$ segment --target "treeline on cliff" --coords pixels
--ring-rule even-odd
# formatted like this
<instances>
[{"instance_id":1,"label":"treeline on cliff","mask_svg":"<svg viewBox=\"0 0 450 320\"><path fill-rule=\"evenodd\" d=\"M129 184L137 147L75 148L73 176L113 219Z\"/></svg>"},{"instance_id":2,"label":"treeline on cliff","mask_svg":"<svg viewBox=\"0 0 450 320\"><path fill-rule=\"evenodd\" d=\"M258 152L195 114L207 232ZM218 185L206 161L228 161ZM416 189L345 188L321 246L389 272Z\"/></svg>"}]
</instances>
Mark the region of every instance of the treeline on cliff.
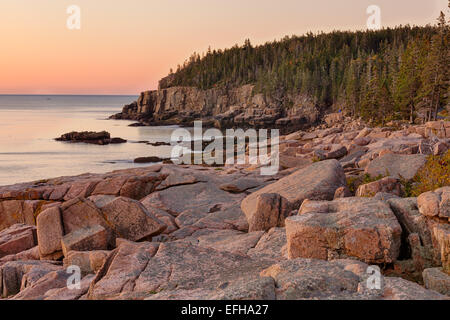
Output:
<instances>
[{"instance_id":1,"label":"treeline on cliff","mask_svg":"<svg viewBox=\"0 0 450 320\"><path fill-rule=\"evenodd\" d=\"M235 87L247 84L255 84L254 93L264 93L283 100L287 93L300 93L312 97L320 107L334 107L354 116L359 116L380 123L395 119L404 119L413 121L418 115L418 110L426 120L436 118L439 111L447 102L449 87L449 25L443 12L435 26L415 27L406 26L383 29L378 31L336 32L287 37L279 41L270 42L259 46L252 46L250 40L246 40L243 46L236 46L225 50L210 50L202 55L195 53L174 72L160 82L160 89L175 86L192 86L204 89L219 87Z\"/></svg>"}]
</instances>

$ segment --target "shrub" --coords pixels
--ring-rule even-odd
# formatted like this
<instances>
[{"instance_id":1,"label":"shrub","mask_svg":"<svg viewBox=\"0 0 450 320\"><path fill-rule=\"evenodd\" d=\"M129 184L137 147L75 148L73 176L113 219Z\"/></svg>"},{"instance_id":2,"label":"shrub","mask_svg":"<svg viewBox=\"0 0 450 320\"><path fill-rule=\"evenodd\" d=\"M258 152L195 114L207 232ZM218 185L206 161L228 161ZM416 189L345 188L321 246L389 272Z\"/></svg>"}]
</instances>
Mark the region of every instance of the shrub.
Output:
<instances>
[{"instance_id":1,"label":"shrub","mask_svg":"<svg viewBox=\"0 0 450 320\"><path fill-rule=\"evenodd\" d=\"M372 177L368 174L366 172L363 176L363 179L362 184L366 184L381 180L382 179L387 176L389 176L388 172L385 176L381 174L375 177Z\"/></svg>"},{"instance_id":2,"label":"shrub","mask_svg":"<svg viewBox=\"0 0 450 320\"><path fill-rule=\"evenodd\" d=\"M416 197L423 193L435 190L444 186L450 186L450 149L444 155L440 156L430 156L427 160L425 165L417 174L414 178L413 182L411 186L411 190L410 195Z\"/></svg>"},{"instance_id":3,"label":"shrub","mask_svg":"<svg viewBox=\"0 0 450 320\"><path fill-rule=\"evenodd\" d=\"M348 176L350 177L347 177L347 186L350 192L354 195L356 192L357 188L359 184L359 177L352 176Z\"/></svg>"}]
</instances>

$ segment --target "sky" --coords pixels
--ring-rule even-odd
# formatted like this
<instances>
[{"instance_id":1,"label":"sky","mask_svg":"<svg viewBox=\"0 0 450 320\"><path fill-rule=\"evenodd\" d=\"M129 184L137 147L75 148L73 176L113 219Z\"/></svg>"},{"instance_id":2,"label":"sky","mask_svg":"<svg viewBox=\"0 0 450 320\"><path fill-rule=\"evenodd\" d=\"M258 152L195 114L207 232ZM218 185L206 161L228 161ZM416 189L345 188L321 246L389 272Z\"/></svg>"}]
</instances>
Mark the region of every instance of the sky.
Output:
<instances>
[{"instance_id":1,"label":"sky","mask_svg":"<svg viewBox=\"0 0 450 320\"><path fill-rule=\"evenodd\" d=\"M50 0L0 0L0 94L137 94L142 91L157 88L158 80L168 74L170 67L174 69L194 52L204 53L210 45L213 49L225 48L243 43L248 37L254 45L282 38L287 35L301 35L310 31L355 30L367 29L366 23L369 16L366 11L369 5L378 5L381 10L381 25L385 27L409 24L418 25L434 24L441 10L446 11L448 0L252 0ZM69 29L66 22L71 16L66 9L73 4L80 8L80 29Z\"/></svg>"}]
</instances>

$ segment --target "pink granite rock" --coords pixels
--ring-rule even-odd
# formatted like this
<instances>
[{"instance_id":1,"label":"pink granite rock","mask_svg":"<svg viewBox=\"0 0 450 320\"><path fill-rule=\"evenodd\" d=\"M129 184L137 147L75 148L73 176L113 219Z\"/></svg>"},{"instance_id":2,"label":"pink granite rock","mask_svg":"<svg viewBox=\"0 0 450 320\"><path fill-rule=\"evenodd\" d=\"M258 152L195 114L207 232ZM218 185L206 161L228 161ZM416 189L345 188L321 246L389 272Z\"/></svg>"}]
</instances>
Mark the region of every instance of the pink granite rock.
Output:
<instances>
[{"instance_id":1,"label":"pink granite rock","mask_svg":"<svg viewBox=\"0 0 450 320\"><path fill-rule=\"evenodd\" d=\"M4 256L16 254L34 247L37 243L36 227L21 224L17 224L12 226L11 227L0 232L0 258L4 257Z\"/></svg>"},{"instance_id":2,"label":"pink granite rock","mask_svg":"<svg viewBox=\"0 0 450 320\"><path fill-rule=\"evenodd\" d=\"M62 223L60 208L58 207L52 207L40 213L37 219L37 236L40 254L42 259L53 254L61 252L62 249L61 244L61 240L64 234L64 231Z\"/></svg>"},{"instance_id":3,"label":"pink granite rock","mask_svg":"<svg viewBox=\"0 0 450 320\"><path fill-rule=\"evenodd\" d=\"M401 234L402 230L395 216L388 205L382 201L360 198L344 198L329 202L321 201L306 201L301 207L298 216L293 216L286 219L286 229L288 245L288 255L291 260L299 257L329 260L337 258L354 257L368 263L390 263L396 260L400 252Z\"/></svg>"}]
</instances>

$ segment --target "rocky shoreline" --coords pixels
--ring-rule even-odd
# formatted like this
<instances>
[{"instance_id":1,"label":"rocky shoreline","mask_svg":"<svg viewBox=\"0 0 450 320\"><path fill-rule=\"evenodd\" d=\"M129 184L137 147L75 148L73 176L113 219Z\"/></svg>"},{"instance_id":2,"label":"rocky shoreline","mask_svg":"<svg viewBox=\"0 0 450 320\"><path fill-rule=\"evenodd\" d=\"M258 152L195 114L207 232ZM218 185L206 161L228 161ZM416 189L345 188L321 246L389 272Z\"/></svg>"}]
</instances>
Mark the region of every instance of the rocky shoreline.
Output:
<instances>
[{"instance_id":1,"label":"rocky shoreline","mask_svg":"<svg viewBox=\"0 0 450 320\"><path fill-rule=\"evenodd\" d=\"M87 174L0 187L0 296L4 299L46 299L50 300L107 299L268 299L318 299L433 300L450 299L450 185L446 185L412 197L407 192L416 183L414 177L427 165L428 157L448 154L450 146L450 121L438 121L418 126L392 122L389 127L371 128L362 122L346 118L341 113L325 116L325 123L307 131L299 131L280 137L280 172L273 176L261 176L258 165L228 165L221 167L164 164L117 171L105 174ZM82 273L80 289L69 290L67 267L77 265ZM379 268L383 276L380 287L370 288L373 267Z\"/></svg>"}]
</instances>

